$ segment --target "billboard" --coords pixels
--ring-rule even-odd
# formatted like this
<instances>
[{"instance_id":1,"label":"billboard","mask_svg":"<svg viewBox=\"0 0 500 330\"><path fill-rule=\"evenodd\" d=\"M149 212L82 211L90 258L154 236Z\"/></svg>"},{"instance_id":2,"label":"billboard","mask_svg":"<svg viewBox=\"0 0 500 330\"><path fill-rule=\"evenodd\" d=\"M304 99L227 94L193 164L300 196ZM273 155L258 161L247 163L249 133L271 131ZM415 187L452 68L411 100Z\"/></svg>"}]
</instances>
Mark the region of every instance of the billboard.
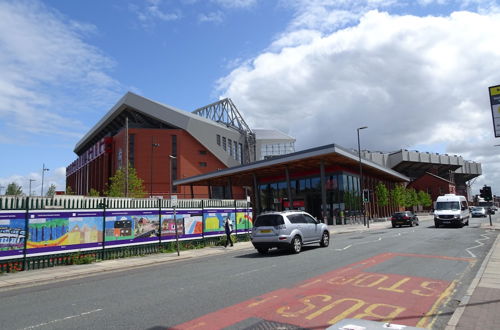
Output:
<instances>
[{"instance_id":1,"label":"billboard","mask_svg":"<svg viewBox=\"0 0 500 330\"><path fill-rule=\"evenodd\" d=\"M489 87L489 94L493 120L494 133L495 137L500 137L500 85L495 86Z\"/></svg>"}]
</instances>

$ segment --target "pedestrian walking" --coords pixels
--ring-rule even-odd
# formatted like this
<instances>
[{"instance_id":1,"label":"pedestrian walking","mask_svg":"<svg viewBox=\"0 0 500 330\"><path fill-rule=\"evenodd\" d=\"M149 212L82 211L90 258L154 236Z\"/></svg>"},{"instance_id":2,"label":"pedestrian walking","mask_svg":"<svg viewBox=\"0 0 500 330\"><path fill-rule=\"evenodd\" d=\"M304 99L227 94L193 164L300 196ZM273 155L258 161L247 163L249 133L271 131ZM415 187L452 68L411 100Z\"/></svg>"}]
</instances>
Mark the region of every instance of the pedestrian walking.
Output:
<instances>
[{"instance_id":1,"label":"pedestrian walking","mask_svg":"<svg viewBox=\"0 0 500 330\"><path fill-rule=\"evenodd\" d=\"M224 224L226 236L226 241L225 246L226 248L229 243L231 247L232 245L233 247L233 243L231 237L231 224L230 219L231 218L227 217Z\"/></svg>"}]
</instances>

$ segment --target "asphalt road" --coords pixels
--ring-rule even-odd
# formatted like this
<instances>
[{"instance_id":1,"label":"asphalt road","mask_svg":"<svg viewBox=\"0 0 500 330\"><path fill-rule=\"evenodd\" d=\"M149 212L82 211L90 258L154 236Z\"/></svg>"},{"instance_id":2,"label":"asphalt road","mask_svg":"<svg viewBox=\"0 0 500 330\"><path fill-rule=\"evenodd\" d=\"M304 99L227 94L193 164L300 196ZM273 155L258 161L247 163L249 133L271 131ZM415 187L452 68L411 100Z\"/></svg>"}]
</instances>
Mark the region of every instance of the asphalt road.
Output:
<instances>
[{"instance_id":1,"label":"asphalt road","mask_svg":"<svg viewBox=\"0 0 500 330\"><path fill-rule=\"evenodd\" d=\"M291 324L306 328L324 328L340 317L353 317L392 318L394 323L443 329L476 273L498 233L479 228L479 222L488 222L488 218L470 220L470 226L462 228L435 228L429 220L418 226L335 235L329 248L306 247L298 256L276 250L263 257L252 249L228 252L221 255L102 275L7 291L0 293L0 317L2 329L162 329L170 327L211 329L223 327L234 329L275 327L279 324Z\"/></svg>"}]
</instances>

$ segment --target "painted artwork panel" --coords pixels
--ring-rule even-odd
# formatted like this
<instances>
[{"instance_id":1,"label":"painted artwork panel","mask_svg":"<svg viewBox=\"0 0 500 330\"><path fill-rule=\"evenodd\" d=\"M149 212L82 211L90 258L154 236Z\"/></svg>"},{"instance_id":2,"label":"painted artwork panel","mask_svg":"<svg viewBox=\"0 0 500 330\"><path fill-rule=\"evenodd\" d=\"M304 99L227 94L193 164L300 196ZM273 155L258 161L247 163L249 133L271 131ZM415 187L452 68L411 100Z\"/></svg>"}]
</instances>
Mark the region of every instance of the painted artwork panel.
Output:
<instances>
[{"instance_id":1,"label":"painted artwork panel","mask_svg":"<svg viewBox=\"0 0 500 330\"><path fill-rule=\"evenodd\" d=\"M25 215L22 213L0 213L0 257L4 257L22 255L23 253L25 237Z\"/></svg>"},{"instance_id":2,"label":"painted artwork panel","mask_svg":"<svg viewBox=\"0 0 500 330\"><path fill-rule=\"evenodd\" d=\"M186 215L187 214L182 214L176 213L175 217L176 221L175 219L176 223L174 222L174 214L172 213L169 213L162 215L162 227L161 236L174 236L176 235L175 228L175 226L177 222L177 236L181 236L185 234L184 229L184 219Z\"/></svg>"},{"instance_id":3,"label":"painted artwork panel","mask_svg":"<svg viewBox=\"0 0 500 330\"><path fill-rule=\"evenodd\" d=\"M204 210L204 226L205 224L204 233L219 233L224 232L224 223L225 219L229 217L230 220L234 227L235 221L235 213L227 210Z\"/></svg>"},{"instance_id":4,"label":"painted artwork panel","mask_svg":"<svg viewBox=\"0 0 500 330\"><path fill-rule=\"evenodd\" d=\"M69 229L69 217L59 216L61 217L38 217L29 219L29 224L27 248L32 249L50 247L59 247L67 244Z\"/></svg>"},{"instance_id":5,"label":"painted artwork panel","mask_svg":"<svg viewBox=\"0 0 500 330\"><path fill-rule=\"evenodd\" d=\"M203 217L201 213L201 212L198 214L189 214L185 215L184 220L184 222L185 234L190 235L194 235L196 234L201 235L203 232Z\"/></svg>"},{"instance_id":6,"label":"painted artwork panel","mask_svg":"<svg viewBox=\"0 0 500 330\"><path fill-rule=\"evenodd\" d=\"M250 212L237 212L236 215L237 230L240 231L247 231L252 229L253 228L253 224L252 213Z\"/></svg>"},{"instance_id":7,"label":"painted artwork panel","mask_svg":"<svg viewBox=\"0 0 500 330\"><path fill-rule=\"evenodd\" d=\"M80 216L82 217L69 217L69 228L68 237L66 241L65 240L65 245L72 245L81 244L102 242L102 216L96 217L97 216L86 217Z\"/></svg>"}]
</instances>

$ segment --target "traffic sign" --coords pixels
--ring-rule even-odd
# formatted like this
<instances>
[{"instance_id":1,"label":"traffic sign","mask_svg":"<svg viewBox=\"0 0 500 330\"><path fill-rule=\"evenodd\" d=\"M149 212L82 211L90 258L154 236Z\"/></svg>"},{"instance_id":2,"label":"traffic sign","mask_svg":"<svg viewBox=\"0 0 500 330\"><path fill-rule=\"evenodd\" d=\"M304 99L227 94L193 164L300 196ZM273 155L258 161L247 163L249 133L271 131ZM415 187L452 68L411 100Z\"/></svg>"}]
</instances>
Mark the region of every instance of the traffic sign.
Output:
<instances>
[{"instance_id":1,"label":"traffic sign","mask_svg":"<svg viewBox=\"0 0 500 330\"><path fill-rule=\"evenodd\" d=\"M170 200L171 198L171 206L173 207L177 207L178 203L177 195L171 195Z\"/></svg>"}]
</instances>

